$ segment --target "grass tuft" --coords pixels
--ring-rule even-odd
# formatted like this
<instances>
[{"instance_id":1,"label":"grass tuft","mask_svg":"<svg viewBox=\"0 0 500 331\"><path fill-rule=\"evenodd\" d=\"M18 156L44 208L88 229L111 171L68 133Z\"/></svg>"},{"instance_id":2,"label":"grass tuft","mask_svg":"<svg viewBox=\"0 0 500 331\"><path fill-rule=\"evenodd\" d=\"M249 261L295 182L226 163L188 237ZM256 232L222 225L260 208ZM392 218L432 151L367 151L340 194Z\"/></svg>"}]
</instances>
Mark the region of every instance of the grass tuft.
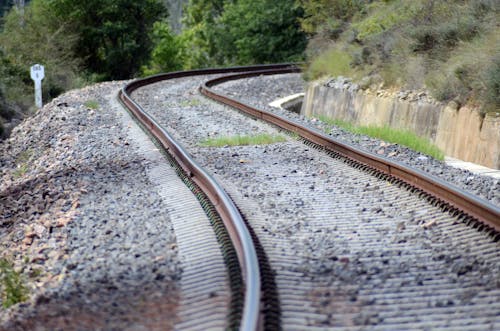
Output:
<instances>
[{"instance_id":1,"label":"grass tuft","mask_svg":"<svg viewBox=\"0 0 500 331\"><path fill-rule=\"evenodd\" d=\"M180 103L181 107L194 107L199 106L201 105L201 101L198 99L189 99L187 100L182 100Z\"/></svg>"},{"instance_id":2,"label":"grass tuft","mask_svg":"<svg viewBox=\"0 0 500 331\"><path fill-rule=\"evenodd\" d=\"M255 145L263 145L281 142L285 142L286 138L281 135L259 134L250 136L246 135L226 136L213 138L209 138L201 142L200 145L204 147L217 147L232 146Z\"/></svg>"},{"instance_id":3,"label":"grass tuft","mask_svg":"<svg viewBox=\"0 0 500 331\"><path fill-rule=\"evenodd\" d=\"M17 166L13 173L14 178L19 178L25 175L29 170L29 161L33 155L34 153L32 149L27 149L19 154L16 159L16 162Z\"/></svg>"},{"instance_id":4,"label":"grass tuft","mask_svg":"<svg viewBox=\"0 0 500 331\"><path fill-rule=\"evenodd\" d=\"M15 271L11 262L6 259L2 258L0 261L0 285L2 304L3 308L8 308L13 305L24 301L28 300L28 290L24 284L23 280L20 273Z\"/></svg>"},{"instance_id":5,"label":"grass tuft","mask_svg":"<svg viewBox=\"0 0 500 331\"><path fill-rule=\"evenodd\" d=\"M320 120L330 125L334 125L353 133L360 134L383 140L387 142L398 144L430 156L438 160L444 160L444 153L437 147L424 138L418 136L412 132L405 130L394 129L387 126L382 127L370 126L356 126L350 123L344 121L332 119L325 116L319 116Z\"/></svg>"},{"instance_id":6,"label":"grass tuft","mask_svg":"<svg viewBox=\"0 0 500 331\"><path fill-rule=\"evenodd\" d=\"M89 100L84 103L84 106L90 109L97 110L99 107L99 105L98 101L94 100Z\"/></svg>"}]
</instances>

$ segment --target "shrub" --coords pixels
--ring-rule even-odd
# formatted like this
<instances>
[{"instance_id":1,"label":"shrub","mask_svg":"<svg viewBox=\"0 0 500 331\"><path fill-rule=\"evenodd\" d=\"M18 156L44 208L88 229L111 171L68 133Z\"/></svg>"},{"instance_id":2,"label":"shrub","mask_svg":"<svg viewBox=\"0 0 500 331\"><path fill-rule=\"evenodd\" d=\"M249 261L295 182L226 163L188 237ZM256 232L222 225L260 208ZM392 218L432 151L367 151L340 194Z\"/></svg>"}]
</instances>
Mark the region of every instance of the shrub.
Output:
<instances>
[{"instance_id":1,"label":"shrub","mask_svg":"<svg viewBox=\"0 0 500 331\"><path fill-rule=\"evenodd\" d=\"M6 259L2 258L0 261L0 284L1 292L2 304L4 308L8 308L13 305L20 302L26 301L28 298L28 290L24 284L22 277L20 273L15 271L11 262Z\"/></svg>"},{"instance_id":2,"label":"shrub","mask_svg":"<svg viewBox=\"0 0 500 331\"><path fill-rule=\"evenodd\" d=\"M143 67L142 70L143 75L151 75L163 72L173 71L182 69L182 60L181 56L182 52L182 45L179 37L175 36L171 31L167 22L161 21L155 23L153 27L152 38L154 45L150 60L148 65Z\"/></svg>"},{"instance_id":3,"label":"shrub","mask_svg":"<svg viewBox=\"0 0 500 331\"><path fill-rule=\"evenodd\" d=\"M492 61L492 66L487 70L486 75L486 100L488 104L487 110L498 111L500 108L500 55L496 55L498 56Z\"/></svg>"},{"instance_id":4,"label":"shrub","mask_svg":"<svg viewBox=\"0 0 500 331\"><path fill-rule=\"evenodd\" d=\"M350 65L353 59L349 53L336 49L330 49L313 60L308 69L306 73L306 78L311 79L315 79L325 75L336 76L348 75L352 73Z\"/></svg>"}]
</instances>

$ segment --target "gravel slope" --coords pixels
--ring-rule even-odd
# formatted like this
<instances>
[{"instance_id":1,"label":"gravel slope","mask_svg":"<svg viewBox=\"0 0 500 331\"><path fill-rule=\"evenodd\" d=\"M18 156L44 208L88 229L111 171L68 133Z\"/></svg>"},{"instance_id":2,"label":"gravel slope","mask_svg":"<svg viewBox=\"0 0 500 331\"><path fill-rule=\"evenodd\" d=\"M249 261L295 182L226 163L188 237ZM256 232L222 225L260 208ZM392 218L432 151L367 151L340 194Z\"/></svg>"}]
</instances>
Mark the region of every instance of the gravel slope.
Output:
<instances>
[{"instance_id":1,"label":"gravel slope","mask_svg":"<svg viewBox=\"0 0 500 331\"><path fill-rule=\"evenodd\" d=\"M109 103L122 83L104 83L66 94L56 99L15 129L10 139L0 143L0 256L12 260L25 277L30 288L30 301L7 310L0 309L0 330L53 329L115 330L160 329L159 320L170 320L173 328L181 271L171 222L160 210L167 209L158 194L147 190L149 183L142 176L153 164L141 156L133 142L127 140L127 128ZM332 135L342 140L360 145L376 154L383 148L382 154L421 168L500 205L500 185L498 181L461 171L396 145L387 146L380 141L347 133L334 127ZM174 133L180 138L214 136L224 133L250 133L260 131L274 131L249 119L230 132L220 125L231 119L220 111L218 124L207 120L219 110L207 107L191 91L185 92L183 80L175 81L170 97L189 96L189 100L180 103L166 100L163 95L155 95L162 108L177 109L169 127L175 130L186 115L185 108L197 108L196 125L200 129ZM285 190L273 192L273 199L258 192L263 186L253 181L244 189L271 218L276 217L277 206L283 213L275 224L262 227L262 231L270 231L285 241L300 240L301 236L290 236L305 223L300 210L310 202L284 195ZM299 74L258 78L225 84L222 88L264 108L276 98L302 91L303 87ZM282 147L275 145L261 150L250 147L239 149L225 149L208 153L199 150L201 159L220 178L232 178L233 184L245 180L231 168L248 167L247 178L264 169L252 169L252 160ZM294 148L286 162L304 162L317 154L302 148ZM304 263L312 263L312 273L322 273L322 256L309 261L307 256L299 255ZM317 189L317 180L325 173L311 172L307 182L310 190ZM318 121L286 114L323 130L331 129ZM99 109L91 109L83 104L90 100L98 102ZM329 233L325 232L328 238L319 239L334 246ZM218 161L219 152L229 161ZM417 231L423 221L416 219ZM314 236L305 229L304 237ZM298 187L303 184L299 179L294 185ZM311 242L310 247L323 245ZM287 208L291 201L294 208ZM97 130L90 129L96 123Z\"/></svg>"},{"instance_id":2,"label":"gravel slope","mask_svg":"<svg viewBox=\"0 0 500 331\"><path fill-rule=\"evenodd\" d=\"M0 144L0 167L1 171L0 194L0 256L14 262L17 270L21 271L30 290L30 301L7 309L0 309L0 330L77 330L111 330L166 329L173 328L178 298L178 282L181 272L172 225L165 213L166 207L159 195L148 189L150 183L144 176L147 169L156 165L141 156L133 142L127 140L127 128L123 125L122 117L112 105L117 92L124 82L98 84L81 90L69 92L54 100L16 128L10 138ZM89 101L99 104L97 109L91 109L85 105Z\"/></svg>"}]
</instances>

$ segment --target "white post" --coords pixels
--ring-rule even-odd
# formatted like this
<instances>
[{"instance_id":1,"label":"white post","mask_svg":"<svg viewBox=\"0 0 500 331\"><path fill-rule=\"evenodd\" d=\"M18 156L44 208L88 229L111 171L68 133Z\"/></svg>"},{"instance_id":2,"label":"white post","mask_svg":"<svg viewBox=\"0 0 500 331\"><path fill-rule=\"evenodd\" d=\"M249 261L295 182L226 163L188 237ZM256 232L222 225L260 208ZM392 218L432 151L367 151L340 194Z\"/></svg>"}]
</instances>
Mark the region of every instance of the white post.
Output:
<instances>
[{"instance_id":1,"label":"white post","mask_svg":"<svg viewBox=\"0 0 500 331\"><path fill-rule=\"evenodd\" d=\"M42 65L36 64L32 66L30 71L32 80L34 80L35 86L35 103L38 108L42 108L42 93L41 82L44 77L44 68Z\"/></svg>"},{"instance_id":2,"label":"white post","mask_svg":"<svg viewBox=\"0 0 500 331\"><path fill-rule=\"evenodd\" d=\"M35 83L35 104L38 108L42 108L43 105L42 98L41 80L36 80Z\"/></svg>"}]
</instances>

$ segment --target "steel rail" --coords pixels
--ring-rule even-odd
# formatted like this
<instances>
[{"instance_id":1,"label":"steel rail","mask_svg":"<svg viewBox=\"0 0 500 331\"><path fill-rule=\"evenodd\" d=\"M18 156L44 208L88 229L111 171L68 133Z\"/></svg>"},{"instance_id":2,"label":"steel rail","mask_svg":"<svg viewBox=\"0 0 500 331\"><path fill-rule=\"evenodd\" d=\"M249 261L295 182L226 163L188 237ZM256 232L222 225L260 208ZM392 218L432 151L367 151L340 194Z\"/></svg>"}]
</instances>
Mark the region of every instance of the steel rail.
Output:
<instances>
[{"instance_id":1,"label":"steel rail","mask_svg":"<svg viewBox=\"0 0 500 331\"><path fill-rule=\"evenodd\" d=\"M237 99L228 96L221 92L216 92L212 87L225 82L255 76L299 72L299 68L287 67L274 69L262 68L265 70L228 75L205 82L200 88L201 93L215 100L238 109L254 117L271 123L277 126L295 133L303 138L332 152L337 153L351 160L395 178L421 190L434 197L439 202L449 205L471 217L497 233L500 232L500 208L461 189L436 177L419 170L411 168L401 163L361 150L333 138L317 130L305 127L299 123L267 111L255 108Z\"/></svg>"},{"instance_id":2,"label":"steel rail","mask_svg":"<svg viewBox=\"0 0 500 331\"><path fill-rule=\"evenodd\" d=\"M231 199L218 183L201 167L197 163L181 145L175 141L171 135L164 129L137 103L131 97L131 93L138 88L161 81L178 78L194 76L262 70L263 66L241 67L184 71L161 74L133 81L120 90L118 97L124 106L129 109L136 118L160 143L167 152L171 155L190 178L202 189L216 209L224 223L237 253L245 285L243 311L239 330L252 331L263 329L263 318L261 314L261 277L259 269L257 254L249 232L241 215ZM264 66L267 70L278 70L290 67L290 63Z\"/></svg>"}]
</instances>

